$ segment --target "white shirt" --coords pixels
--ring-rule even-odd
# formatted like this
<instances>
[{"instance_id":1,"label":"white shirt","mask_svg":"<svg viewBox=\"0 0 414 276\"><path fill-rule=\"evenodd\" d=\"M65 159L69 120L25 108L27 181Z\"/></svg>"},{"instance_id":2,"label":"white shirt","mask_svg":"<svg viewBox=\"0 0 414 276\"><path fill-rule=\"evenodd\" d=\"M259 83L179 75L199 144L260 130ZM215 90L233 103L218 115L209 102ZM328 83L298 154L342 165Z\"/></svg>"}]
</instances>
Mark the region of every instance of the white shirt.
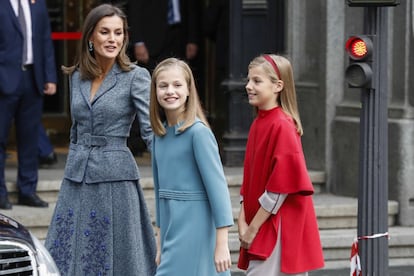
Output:
<instances>
[{"instance_id":1,"label":"white shirt","mask_svg":"<svg viewBox=\"0 0 414 276\"><path fill-rule=\"evenodd\" d=\"M31 14L30 10L29 1L27 0L10 0L10 2L17 18L18 14L18 1L21 1L21 3L25 18L27 28L26 29L27 32L26 36L28 41L26 42L28 43L27 48L28 51L27 56L27 60L22 62L24 63L22 64L33 64L33 54L32 33L32 29Z\"/></svg>"},{"instance_id":2,"label":"white shirt","mask_svg":"<svg viewBox=\"0 0 414 276\"><path fill-rule=\"evenodd\" d=\"M172 24L181 23L180 5L180 1L178 0L172 0L172 5L173 13ZM192 1L194 0L190 0Z\"/></svg>"}]
</instances>

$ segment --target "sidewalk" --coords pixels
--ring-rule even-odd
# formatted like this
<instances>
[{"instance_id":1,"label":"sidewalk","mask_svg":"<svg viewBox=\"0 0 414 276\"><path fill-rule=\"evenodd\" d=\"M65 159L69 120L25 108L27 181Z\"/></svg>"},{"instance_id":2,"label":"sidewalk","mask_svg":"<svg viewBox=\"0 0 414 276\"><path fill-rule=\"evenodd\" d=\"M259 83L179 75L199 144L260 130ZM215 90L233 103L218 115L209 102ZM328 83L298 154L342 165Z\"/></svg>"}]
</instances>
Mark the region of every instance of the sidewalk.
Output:
<instances>
[{"instance_id":1,"label":"sidewalk","mask_svg":"<svg viewBox=\"0 0 414 276\"><path fill-rule=\"evenodd\" d=\"M349 276L350 274L350 269L348 268L344 268L342 269L322 270L314 271L309 273L309 276ZM398 267L389 267L389 276L413 276L414 274L414 266L402 266ZM242 272L234 272L230 275L235 276L243 276L246 275ZM363 274L363 276L375 276L373 275Z\"/></svg>"},{"instance_id":2,"label":"sidewalk","mask_svg":"<svg viewBox=\"0 0 414 276\"><path fill-rule=\"evenodd\" d=\"M316 271L309 273L309 276L349 276L350 274L350 269L337 269L333 270L322 270ZM389 267L389 276L410 276L414 275L414 266L400 266L396 267ZM363 276L374 276L371 274L372 275L364 274L363 272Z\"/></svg>"}]
</instances>

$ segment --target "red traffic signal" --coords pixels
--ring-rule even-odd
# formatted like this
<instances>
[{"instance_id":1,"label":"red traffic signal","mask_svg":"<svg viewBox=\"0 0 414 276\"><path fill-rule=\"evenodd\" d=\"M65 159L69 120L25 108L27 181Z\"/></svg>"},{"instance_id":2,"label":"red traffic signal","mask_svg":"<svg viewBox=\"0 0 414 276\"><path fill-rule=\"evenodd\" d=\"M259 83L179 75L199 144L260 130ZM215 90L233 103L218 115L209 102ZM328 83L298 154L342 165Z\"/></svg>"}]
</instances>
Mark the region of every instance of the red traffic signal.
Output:
<instances>
[{"instance_id":1,"label":"red traffic signal","mask_svg":"<svg viewBox=\"0 0 414 276\"><path fill-rule=\"evenodd\" d=\"M371 88L372 71L371 64L372 60L373 44L371 37L365 36L351 36L347 41L345 47L347 53L349 58L349 64L345 72L345 78L348 83L350 87L359 88Z\"/></svg>"},{"instance_id":2,"label":"red traffic signal","mask_svg":"<svg viewBox=\"0 0 414 276\"><path fill-rule=\"evenodd\" d=\"M354 60L366 60L370 58L372 54L373 46L373 44L371 39L365 36L352 36L347 40L345 48L348 53L350 58Z\"/></svg>"}]
</instances>

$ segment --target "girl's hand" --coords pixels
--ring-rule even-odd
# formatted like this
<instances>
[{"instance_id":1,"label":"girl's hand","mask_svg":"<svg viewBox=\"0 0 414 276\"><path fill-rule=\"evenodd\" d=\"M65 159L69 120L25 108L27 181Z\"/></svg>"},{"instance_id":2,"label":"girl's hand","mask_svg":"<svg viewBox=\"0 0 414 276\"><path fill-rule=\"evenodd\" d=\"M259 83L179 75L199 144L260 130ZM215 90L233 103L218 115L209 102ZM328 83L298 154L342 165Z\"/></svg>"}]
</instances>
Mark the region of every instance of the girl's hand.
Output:
<instances>
[{"instance_id":1,"label":"girl's hand","mask_svg":"<svg viewBox=\"0 0 414 276\"><path fill-rule=\"evenodd\" d=\"M247 249L249 249L253 241L257 234L258 230L251 226L249 226L245 232L240 236L241 247Z\"/></svg>"},{"instance_id":2,"label":"girl's hand","mask_svg":"<svg viewBox=\"0 0 414 276\"><path fill-rule=\"evenodd\" d=\"M227 270L231 267L231 260L230 253L228 245L228 233L229 227L223 227L221 228L217 228L216 231L216 245L215 249L214 260L217 272L223 272Z\"/></svg>"},{"instance_id":3,"label":"girl's hand","mask_svg":"<svg viewBox=\"0 0 414 276\"><path fill-rule=\"evenodd\" d=\"M216 246L214 259L217 273L224 272L231 268L231 261L230 252L228 247L227 244L223 244L221 245Z\"/></svg>"},{"instance_id":4,"label":"girl's hand","mask_svg":"<svg viewBox=\"0 0 414 276\"><path fill-rule=\"evenodd\" d=\"M244 209L244 203L242 202L241 204L240 211L238 219L238 227L239 239L240 243L242 241L242 237L246 232L248 228L248 225L245 218Z\"/></svg>"},{"instance_id":5,"label":"girl's hand","mask_svg":"<svg viewBox=\"0 0 414 276\"><path fill-rule=\"evenodd\" d=\"M247 223L245 221L244 212L240 212L239 219L243 217L244 225L243 223L239 224L239 228L241 225L241 230L239 230L239 238L241 243L241 247L247 249L249 249L261 226L271 215L271 213L267 211L262 207L260 207L258 211L256 213L253 219L248 226L249 227L246 227Z\"/></svg>"},{"instance_id":6,"label":"girl's hand","mask_svg":"<svg viewBox=\"0 0 414 276\"><path fill-rule=\"evenodd\" d=\"M241 237L245 234L248 228L248 225L245 220L240 220L240 217L238 221L238 227L239 239L241 242Z\"/></svg>"}]
</instances>

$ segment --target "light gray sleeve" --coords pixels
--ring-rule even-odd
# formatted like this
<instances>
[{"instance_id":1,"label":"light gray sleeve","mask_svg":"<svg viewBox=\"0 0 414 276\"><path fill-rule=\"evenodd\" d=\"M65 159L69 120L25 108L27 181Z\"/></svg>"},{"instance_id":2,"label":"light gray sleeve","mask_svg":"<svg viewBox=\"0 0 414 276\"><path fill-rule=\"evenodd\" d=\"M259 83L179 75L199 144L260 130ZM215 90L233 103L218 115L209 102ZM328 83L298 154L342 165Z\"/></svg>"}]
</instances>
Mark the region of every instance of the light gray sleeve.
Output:
<instances>
[{"instance_id":1,"label":"light gray sleeve","mask_svg":"<svg viewBox=\"0 0 414 276\"><path fill-rule=\"evenodd\" d=\"M77 123L74 117L74 113L72 111L72 100L73 96L72 85L73 79L72 81L73 75L72 73L69 78L69 85L70 103L70 111L72 124L70 130L70 143L76 144L77 142Z\"/></svg>"},{"instance_id":2,"label":"light gray sleeve","mask_svg":"<svg viewBox=\"0 0 414 276\"><path fill-rule=\"evenodd\" d=\"M136 114L139 124L141 137L146 144L149 151L153 150L151 144L152 144L153 134L152 129L150 124L149 113L149 108L150 88L151 78L149 73L145 68L138 67L138 69L134 79L132 83L131 93L136 110L137 114Z\"/></svg>"},{"instance_id":3,"label":"light gray sleeve","mask_svg":"<svg viewBox=\"0 0 414 276\"><path fill-rule=\"evenodd\" d=\"M276 214L286 198L288 194L282 194L265 191L259 199L259 202L262 208L263 208L267 211L273 214Z\"/></svg>"}]
</instances>

